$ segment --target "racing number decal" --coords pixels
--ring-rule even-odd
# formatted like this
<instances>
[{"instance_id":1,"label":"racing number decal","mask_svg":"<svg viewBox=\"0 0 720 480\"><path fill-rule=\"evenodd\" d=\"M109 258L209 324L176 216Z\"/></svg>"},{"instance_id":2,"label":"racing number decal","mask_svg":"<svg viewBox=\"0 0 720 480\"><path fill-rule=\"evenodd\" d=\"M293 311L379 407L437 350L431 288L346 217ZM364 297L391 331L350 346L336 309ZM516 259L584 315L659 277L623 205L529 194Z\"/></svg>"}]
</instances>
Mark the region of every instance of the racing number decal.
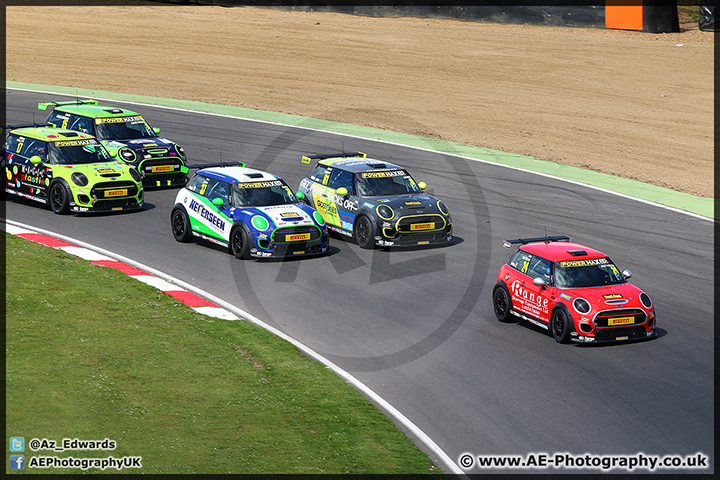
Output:
<instances>
[{"instance_id":1,"label":"racing number decal","mask_svg":"<svg viewBox=\"0 0 720 480\"><path fill-rule=\"evenodd\" d=\"M529 265L529 261L525 260L521 269L521 272L527 274L528 269Z\"/></svg>"},{"instance_id":2,"label":"racing number decal","mask_svg":"<svg viewBox=\"0 0 720 480\"><path fill-rule=\"evenodd\" d=\"M62 123L61 128L66 129L68 125L69 119L70 118L65 118Z\"/></svg>"},{"instance_id":3,"label":"racing number decal","mask_svg":"<svg viewBox=\"0 0 720 480\"><path fill-rule=\"evenodd\" d=\"M16 151L16 153L20 153L21 150L24 144L24 139L20 139Z\"/></svg>"},{"instance_id":4,"label":"racing number decal","mask_svg":"<svg viewBox=\"0 0 720 480\"><path fill-rule=\"evenodd\" d=\"M200 195L204 195L208 185L209 179L208 180L207 178L201 186L200 191Z\"/></svg>"}]
</instances>

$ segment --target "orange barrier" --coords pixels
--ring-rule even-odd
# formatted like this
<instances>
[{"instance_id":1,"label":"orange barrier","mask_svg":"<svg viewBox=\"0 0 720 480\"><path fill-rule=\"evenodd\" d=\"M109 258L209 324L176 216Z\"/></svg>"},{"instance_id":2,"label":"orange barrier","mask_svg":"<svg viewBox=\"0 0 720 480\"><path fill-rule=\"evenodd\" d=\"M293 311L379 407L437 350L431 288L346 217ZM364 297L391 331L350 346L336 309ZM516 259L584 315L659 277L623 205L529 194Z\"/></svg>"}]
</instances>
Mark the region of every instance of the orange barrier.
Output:
<instances>
[{"instance_id":1,"label":"orange barrier","mask_svg":"<svg viewBox=\"0 0 720 480\"><path fill-rule=\"evenodd\" d=\"M636 30L643 31L643 0L606 0L605 13L605 26L609 29Z\"/></svg>"}]
</instances>

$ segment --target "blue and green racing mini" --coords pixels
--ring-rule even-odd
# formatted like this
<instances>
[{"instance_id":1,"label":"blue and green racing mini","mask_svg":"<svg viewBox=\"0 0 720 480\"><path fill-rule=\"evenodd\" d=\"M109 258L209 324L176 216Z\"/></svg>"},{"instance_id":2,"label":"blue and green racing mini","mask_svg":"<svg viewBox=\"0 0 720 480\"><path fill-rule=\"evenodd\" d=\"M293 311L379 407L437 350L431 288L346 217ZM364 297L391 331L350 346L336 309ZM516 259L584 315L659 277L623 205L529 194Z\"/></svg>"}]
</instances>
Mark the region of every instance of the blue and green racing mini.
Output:
<instances>
[{"instance_id":1,"label":"blue and green racing mini","mask_svg":"<svg viewBox=\"0 0 720 480\"><path fill-rule=\"evenodd\" d=\"M295 195L291 189L280 177L261 171L241 166L211 166L197 171L183 188L178 193L171 214L171 228L174 238L180 242L187 242L196 237L224 246L238 258L299 256L323 254L329 250L329 237L324 218L315 210L301 202L302 194Z\"/></svg>"},{"instance_id":2,"label":"blue and green racing mini","mask_svg":"<svg viewBox=\"0 0 720 480\"><path fill-rule=\"evenodd\" d=\"M97 139L88 134L65 129L51 128L44 124L4 126L6 137L2 149L2 166L5 176L5 195L10 194L47 204L58 214L72 212L101 212L140 209L143 205L143 187L138 172L124 163L115 160Z\"/></svg>"},{"instance_id":3,"label":"blue and green racing mini","mask_svg":"<svg viewBox=\"0 0 720 480\"><path fill-rule=\"evenodd\" d=\"M369 158L361 152L301 157L304 164L316 161L309 176L303 179L299 185L298 194L302 193L307 204L317 209L324 217L329 229L353 238L361 248L370 249L377 245L386 247L395 246L411 246L450 243L453 238L452 220L447 206L440 200L424 192L427 185L423 182L417 183L403 167L386 162Z\"/></svg>"},{"instance_id":4,"label":"blue and green racing mini","mask_svg":"<svg viewBox=\"0 0 720 480\"><path fill-rule=\"evenodd\" d=\"M146 187L166 187L181 186L186 183L189 170L186 164L186 157L184 149L173 141L159 137L160 129L151 127L141 115L135 112L111 106L99 105L97 100L87 99L59 102L44 102L38 104L38 109L43 110L53 108L46 121L53 126L75 130L95 136L111 153L115 153L119 159L136 169L141 176Z\"/></svg>"}]
</instances>

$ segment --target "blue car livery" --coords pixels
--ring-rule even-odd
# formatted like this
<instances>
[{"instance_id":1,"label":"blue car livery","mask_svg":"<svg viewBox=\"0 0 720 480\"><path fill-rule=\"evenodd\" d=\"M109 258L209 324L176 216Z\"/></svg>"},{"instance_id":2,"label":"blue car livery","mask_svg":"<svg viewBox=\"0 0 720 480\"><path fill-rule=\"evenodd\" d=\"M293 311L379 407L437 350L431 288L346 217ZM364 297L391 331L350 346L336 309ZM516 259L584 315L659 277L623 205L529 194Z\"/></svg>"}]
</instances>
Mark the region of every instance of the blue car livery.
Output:
<instances>
[{"instance_id":1,"label":"blue car livery","mask_svg":"<svg viewBox=\"0 0 720 480\"><path fill-rule=\"evenodd\" d=\"M178 193L171 215L171 227L174 238L180 242L188 242L195 236L226 247L238 258L315 255L326 253L329 247L329 238L324 218L316 211L302 202L282 179L274 175L247 167L233 166L205 168L198 171Z\"/></svg>"}]
</instances>

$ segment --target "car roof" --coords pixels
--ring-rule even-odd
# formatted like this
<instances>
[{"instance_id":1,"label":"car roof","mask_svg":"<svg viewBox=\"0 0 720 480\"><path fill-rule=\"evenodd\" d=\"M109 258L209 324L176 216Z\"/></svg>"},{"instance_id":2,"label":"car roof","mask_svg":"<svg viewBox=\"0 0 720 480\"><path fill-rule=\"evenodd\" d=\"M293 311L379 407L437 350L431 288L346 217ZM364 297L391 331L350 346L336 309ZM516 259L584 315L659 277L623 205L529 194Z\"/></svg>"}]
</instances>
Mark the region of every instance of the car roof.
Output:
<instances>
[{"instance_id":1,"label":"car roof","mask_svg":"<svg viewBox=\"0 0 720 480\"><path fill-rule=\"evenodd\" d=\"M370 158L356 157L334 157L321 160L317 163L350 172L360 172L382 170L392 170L403 169L403 167L384 161Z\"/></svg>"},{"instance_id":2,"label":"car roof","mask_svg":"<svg viewBox=\"0 0 720 480\"><path fill-rule=\"evenodd\" d=\"M12 130L11 133L16 135L20 135L36 139L53 142L61 141L85 139L94 139L95 137L89 134L71 130L51 127L26 127Z\"/></svg>"},{"instance_id":3,"label":"car roof","mask_svg":"<svg viewBox=\"0 0 720 480\"><path fill-rule=\"evenodd\" d=\"M550 261L564 261L601 258L608 256L599 251L577 243L561 241L547 242L530 243L526 245L521 245L519 249L528 253L539 256Z\"/></svg>"},{"instance_id":4,"label":"car roof","mask_svg":"<svg viewBox=\"0 0 720 480\"><path fill-rule=\"evenodd\" d=\"M229 166L227 167L212 167L199 170L198 172L206 176L232 183L240 183L278 180L279 177L260 170L252 169L254 168L235 166Z\"/></svg>"},{"instance_id":5,"label":"car roof","mask_svg":"<svg viewBox=\"0 0 720 480\"><path fill-rule=\"evenodd\" d=\"M130 116L138 116L139 114L133 111L105 105L100 105L81 104L77 105L64 105L56 106L55 110L67 113L76 114L96 118L112 118Z\"/></svg>"}]
</instances>

